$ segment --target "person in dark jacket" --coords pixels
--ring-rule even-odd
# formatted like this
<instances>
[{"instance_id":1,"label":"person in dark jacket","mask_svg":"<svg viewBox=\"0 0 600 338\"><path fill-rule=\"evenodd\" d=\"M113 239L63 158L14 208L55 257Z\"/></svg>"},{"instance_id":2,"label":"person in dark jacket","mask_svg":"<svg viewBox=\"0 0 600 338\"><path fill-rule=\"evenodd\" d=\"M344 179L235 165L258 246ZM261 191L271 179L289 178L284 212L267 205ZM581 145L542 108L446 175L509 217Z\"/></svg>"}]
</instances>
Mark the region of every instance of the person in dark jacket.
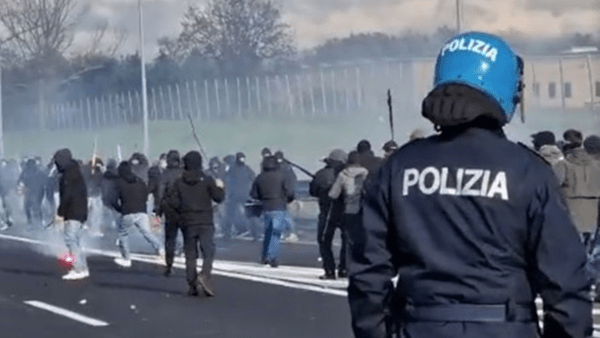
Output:
<instances>
[{"instance_id":1,"label":"person in dark jacket","mask_svg":"<svg viewBox=\"0 0 600 338\"><path fill-rule=\"evenodd\" d=\"M309 192L311 196L318 198L319 208L317 235L317 240L325 274L319 279L336 279L336 269L335 258L332 249L333 240L336 229L340 229L341 235L342 243L339 255L338 273L337 277L342 278L347 277L346 259L346 232L342 226L342 218L344 210L344 203L342 198L332 199L328 195L330 190L338 175L343 169L347 160L347 155L342 149L334 149L327 158L322 160L327 165L315 173L313 180L309 183Z\"/></svg>"},{"instance_id":2,"label":"person in dark jacket","mask_svg":"<svg viewBox=\"0 0 600 338\"><path fill-rule=\"evenodd\" d=\"M166 168L167 164L166 158L167 154L162 153L158 161L148 170L148 188L151 196L153 200L155 206L159 196L159 189L161 176Z\"/></svg>"},{"instance_id":3,"label":"person in dark jacket","mask_svg":"<svg viewBox=\"0 0 600 338\"><path fill-rule=\"evenodd\" d=\"M80 240L81 233L88 216L87 189L78 162L73 159L69 149L61 149L55 153L53 158L58 171L61 175L59 181L59 206L57 212L57 218L54 223L64 223L64 229L65 243L71 255L74 259L73 269L67 274L62 277L66 280L73 280L85 278L89 276L89 272L86 259L81 249Z\"/></svg>"},{"instance_id":4,"label":"person in dark jacket","mask_svg":"<svg viewBox=\"0 0 600 338\"><path fill-rule=\"evenodd\" d=\"M294 192L290 185L290 181L279 167L276 156L267 156L263 162L263 172L260 173L253 182L250 194L252 198L261 202L263 207L263 214L265 225L265 231L261 263L268 264L272 267L278 267L279 263L278 259L279 255L279 244L282 232L289 226L289 216L287 210L287 204L294 200Z\"/></svg>"},{"instance_id":5,"label":"person in dark jacket","mask_svg":"<svg viewBox=\"0 0 600 338\"><path fill-rule=\"evenodd\" d=\"M44 199L47 205L46 212L46 219L51 220L55 219L57 206L56 200L56 196L58 192L59 173L56 168L52 159L46 166L43 170L46 178L44 189Z\"/></svg>"},{"instance_id":6,"label":"person in dark jacket","mask_svg":"<svg viewBox=\"0 0 600 338\"><path fill-rule=\"evenodd\" d=\"M104 165L102 160L96 157L94 158L85 166L86 170L84 171L88 176L84 176L88 191L88 208L89 212L87 224L90 230L90 234L95 237L103 237L103 220L104 208L102 200L102 185Z\"/></svg>"},{"instance_id":7,"label":"person in dark jacket","mask_svg":"<svg viewBox=\"0 0 600 338\"><path fill-rule=\"evenodd\" d=\"M384 160L389 158L399 147L397 143L395 141L391 140L389 141L388 141L383 145L382 149L384 152Z\"/></svg>"},{"instance_id":8,"label":"person in dark jacket","mask_svg":"<svg viewBox=\"0 0 600 338\"><path fill-rule=\"evenodd\" d=\"M358 244L350 253L348 294L354 335L362 338L383 337L393 334L411 338L462 337L588 337L593 333L592 308L590 297L590 279L586 271L586 252L579 238L552 168L531 149L508 140L503 131L522 99L524 63L501 38L485 33L471 32L459 35L448 42L438 55L434 88L423 101L422 115L432 122L439 134L409 143L398 150L366 185L360 230L352 235ZM543 301L543 334L539 328L535 300L538 294ZM483 44L492 54L483 54L471 46Z\"/></svg>"},{"instance_id":9,"label":"person in dark jacket","mask_svg":"<svg viewBox=\"0 0 600 338\"><path fill-rule=\"evenodd\" d=\"M22 186L22 190L24 194L24 206L28 224L32 229L39 229L42 225L41 223L43 219L42 208L42 204L44 196L44 190L46 181L46 177L44 173L36 163L35 159L28 159L22 172L18 184Z\"/></svg>"},{"instance_id":10,"label":"person in dark jacket","mask_svg":"<svg viewBox=\"0 0 600 338\"><path fill-rule=\"evenodd\" d=\"M143 154L137 152L133 153L129 161L132 166L132 170L134 174L142 179L147 186L149 178L148 179L149 162L146 156Z\"/></svg>"},{"instance_id":11,"label":"person in dark jacket","mask_svg":"<svg viewBox=\"0 0 600 338\"><path fill-rule=\"evenodd\" d=\"M296 175L291 164L286 160L284 155L282 151L277 151L274 155L277 159L280 170L284 173L285 177L289 180L288 184L291 189L295 191L298 180ZM285 236L285 241L292 242L297 242L299 238L298 237L296 226L294 219L291 216L289 219L290 223Z\"/></svg>"},{"instance_id":12,"label":"person in dark jacket","mask_svg":"<svg viewBox=\"0 0 600 338\"><path fill-rule=\"evenodd\" d=\"M225 203L225 215L222 226L223 236L225 240L229 240L234 235L240 235L246 232L250 227L250 221L246 216L244 212L244 205L250 196L249 194L255 175L254 171L245 163L246 157L244 153L238 152L233 163L229 167L227 172L225 184L227 191L227 195ZM235 234L232 234L232 230L235 226Z\"/></svg>"},{"instance_id":13,"label":"person in dark jacket","mask_svg":"<svg viewBox=\"0 0 600 338\"><path fill-rule=\"evenodd\" d=\"M224 183L226 179L226 165L220 161L218 157L212 157L209 161L209 166L205 173L207 175L211 177L216 180L219 179ZM214 219L215 231L218 233L222 233L222 226L225 215L224 203L220 203L214 206Z\"/></svg>"},{"instance_id":14,"label":"person in dark jacket","mask_svg":"<svg viewBox=\"0 0 600 338\"><path fill-rule=\"evenodd\" d=\"M0 221L0 232L9 229L13 224L12 220L10 207L8 203L8 196L14 188L14 184L10 179L10 171L9 162L5 159L0 159L0 197L2 204L2 218Z\"/></svg>"},{"instance_id":15,"label":"person in dark jacket","mask_svg":"<svg viewBox=\"0 0 600 338\"><path fill-rule=\"evenodd\" d=\"M556 145L556 141L554 133L550 131L541 131L539 132L531 135L532 141L533 146L535 150L539 152L542 147L546 145Z\"/></svg>"},{"instance_id":16,"label":"person in dark jacket","mask_svg":"<svg viewBox=\"0 0 600 338\"><path fill-rule=\"evenodd\" d=\"M172 267L174 259L178 233L183 231L179 222L177 213L168 203L167 196L169 195L169 191L173 186L176 181L180 178L183 172L180 161L180 153L176 150L172 150L168 152L166 159L167 161L167 166L160 179L158 191L158 198L155 202L155 212L159 217L164 215L165 251L165 259L166 263L165 276L170 276L172 272Z\"/></svg>"},{"instance_id":17,"label":"person in dark jacket","mask_svg":"<svg viewBox=\"0 0 600 338\"><path fill-rule=\"evenodd\" d=\"M119 179L116 186L117 190L116 197L111 204L114 209L120 213L122 217L119 223L119 246L121 253L121 257L115 258L115 263L123 267L130 267L131 265L129 242L128 237L132 227L135 226L146 240L153 248L159 256L159 260L164 259L165 252L157 238L151 233L148 215L146 211L146 204L148 196L148 188L142 179L132 172L132 166L130 162L121 162L118 167Z\"/></svg>"},{"instance_id":18,"label":"person in dark jacket","mask_svg":"<svg viewBox=\"0 0 600 338\"><path fill-rule=\"evenodd\" d=\"M109 159L107 163L105 172L103 174L101 185L101 193L103 206L106 208L109 218L107 223L111 225L111 229L118 230L118 223L120 219L120 215L118 211L113 208L112 202L118 199L117 183L119 179L119 177L116 159Z\"/></svg>"},{"instance_id":19,"label":"person in dark jacket","mask_svg":"<svg viewBox=\"0 0 600 338\"><path fill-rule=\"evenodd\" d=\"M198 295L198 287L201 287L206 295L214 297L214 288L211 276L212 267L215 254L213 212L213 202L220 203L224 200L225 194L223 181L206 175L202 171L202 156L196 151L191 151L183 157L185 170L178 179L174 182L173 187L169 190L167 199L170 206L176 213L184 234L184 243L186 262L186 276L189 287L188 295L193 296ZM198 277L196 265L198 255L198 245L202 253L203 261L201 272Z\"/></svg>"},{"instance_id":20,"label":"person in dark jacket","mask_svg":"<svg viewBox=\"0 0 600 338\"><path fill-rule=\"evenodd\" d=\"M367 140L361 140L357 145L356 151L358 152L359 158L359 164L363 167L367 169L369 173L370 178L379 168L383 164L383 159L374 155L373 151L371 149L371 143Z\"/></svg>"}]
</instances>

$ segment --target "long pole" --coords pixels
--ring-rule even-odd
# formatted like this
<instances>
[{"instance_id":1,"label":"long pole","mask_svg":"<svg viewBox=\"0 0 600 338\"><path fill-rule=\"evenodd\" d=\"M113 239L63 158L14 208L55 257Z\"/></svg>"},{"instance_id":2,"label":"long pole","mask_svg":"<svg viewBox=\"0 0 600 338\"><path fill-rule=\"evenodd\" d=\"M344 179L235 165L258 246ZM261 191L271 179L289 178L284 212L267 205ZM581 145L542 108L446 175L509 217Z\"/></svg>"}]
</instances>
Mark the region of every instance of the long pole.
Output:
<instances>
[{"instance_id":1,"label":"long pole","mask_svg":"<svg viewBox=\"0 0 600 338\"><path fill-rule=\"evenodd\" d=\"M147 90L146 72L145 65L144 41L143 28L143 16L141 0L138 0L139 16L139 23L140 45L141 63L142 85L142 101L143 115L144 149L144 153L148 158L149 154L149 145L148 122L148 113Z\"/></svg>"},{"instance_id":2,"label":"long pole","mask_svg":"<svg viewBox=\"0 0 600 338\"><path fill-rule=\"evenodd\" d=\"M587 63L588 75L590 94L590 100L591 98L590 104L591 110L593 113L594 109L594 102L593 75L591 65L591 58L590 54L587 54Z\"/></svg>"},{"instance_id":3,"label":"long pole","mask_svg":"<svg viewBox=\"0 0 600 338\"><path fill-rule=\"evenodd\" d=\"M4 147L3 128L3 120L2 99L2 69L0 65L0 158L4 158Z\"/></svg>"}]
</instances>

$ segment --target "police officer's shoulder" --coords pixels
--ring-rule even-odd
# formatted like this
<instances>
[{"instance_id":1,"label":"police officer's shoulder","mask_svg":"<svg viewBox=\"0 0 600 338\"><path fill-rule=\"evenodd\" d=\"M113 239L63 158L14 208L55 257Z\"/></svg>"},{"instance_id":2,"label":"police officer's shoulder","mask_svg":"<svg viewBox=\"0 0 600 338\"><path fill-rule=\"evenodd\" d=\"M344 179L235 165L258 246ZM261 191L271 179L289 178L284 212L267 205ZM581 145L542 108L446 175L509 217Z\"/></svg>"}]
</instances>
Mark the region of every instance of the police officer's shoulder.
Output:
<instances>
[{"instance_id":1,"label":"police officer's shoulder","mask_svg":"<svg viewBox=\"0 0 600 338\"><path fill-rule=\"evenodd\" d=\"M521 142L517 142L518 145L523 148L527 150L527 153L534 155L533 158L536 158L541 160L545 165L550 166L551 166L551 163L547 160L539 153L525 144Z\"/></svg>"},{"instance_id":2,"label":"police officer's shoulder","mask_svg":"<svg viewBox=\"0 0 600 338\"><path fill-rule=\"evenodd\" d=\"M428 143L429 143L433 140L439 138L439 134L435 134L430 136L421 138L417 138L408 141L402 145L396 150L395 150L391 156L399 156L396 154L399 154L413 147Z\"/></svg>"}]
</instances>

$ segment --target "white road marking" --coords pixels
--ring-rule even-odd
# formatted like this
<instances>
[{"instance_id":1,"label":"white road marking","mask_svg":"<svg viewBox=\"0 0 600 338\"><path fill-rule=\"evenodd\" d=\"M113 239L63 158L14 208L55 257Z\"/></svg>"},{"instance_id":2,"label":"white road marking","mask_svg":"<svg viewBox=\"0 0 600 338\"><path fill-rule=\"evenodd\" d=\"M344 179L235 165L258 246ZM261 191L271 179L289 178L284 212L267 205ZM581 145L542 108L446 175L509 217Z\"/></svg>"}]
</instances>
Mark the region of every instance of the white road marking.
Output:
<instances>
[{"instance_id":1,"label":"white road marking","mask_svg":"<svg viewBox=\"0 0 600 338\"><path fill-rule=\"evenodd\" d=\"M216 260L213 270L213 274L233 278L274 285L338 296L347 297L345 286L334 288L327 287L327 281L322 281L318 280L318 275L323 270L314 268L290 267L285 267L281 266L277 269L262 267L256 267L257 272L251 272L247 273L234 271L236 267L247 269L252 264L244 263L228 262ZM314 278L302 278L302 282L298 282L298 278L288 278L277 276L279 271L292 270L297 269L301 274L310 275L307 271L311 271ZM37 240L9 235L0 234L0 238L32 244L50 246L57 246ZM155 256L149 255L132 254L131 259L134 261L160 265L164 265L164 262L159 262ZM114 258L121 257L120 253L116 251L112 251L93 249L84 249L85 252ZM180 269L185 269L185 265L181 263L175 262L173 266ZM264 276L268 270L272 276ZM261 270L263 275L257 275ZM220 270L219 265L224 265Z\"/></svg>"},{"instance_id":2,"label":"white road marking","mask_svg":"<svg viewBox=\"0 0 600 338\"><path fill-rule=\"evenodd\" d=\"M98 327L102 327L110 325L103 321L92 318L61 308L39 301L32 300L30 301L24 301L25 304L51 312L71 319L91 326Z\"/></svg>"}]
</instances>

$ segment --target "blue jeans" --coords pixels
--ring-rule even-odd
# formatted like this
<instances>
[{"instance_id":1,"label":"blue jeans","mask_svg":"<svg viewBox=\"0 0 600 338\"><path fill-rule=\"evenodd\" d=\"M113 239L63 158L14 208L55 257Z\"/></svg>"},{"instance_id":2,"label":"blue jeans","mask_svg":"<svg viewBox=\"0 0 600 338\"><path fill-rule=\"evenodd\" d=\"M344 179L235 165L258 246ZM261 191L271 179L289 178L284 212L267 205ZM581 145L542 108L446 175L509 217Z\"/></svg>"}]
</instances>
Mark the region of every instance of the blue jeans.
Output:
<instances>
[{"instance_id":1,"label":"blue jeans","mask_svg":"<svg viewBox=\"0 0 600 338\"><path fill-rule=\"evenodd\" d=\"M86 259L81 249L80 241L82 230L83 224L76 220L67 220L64 224L64 233L65 243L69 251L74 257L74 265L73 269L79 272L87 270L88 268Z\"/></svg>"},{"instance_id":2,"label":"blue jeans","mask_svg":"<svg viewBox=\"0 0 600 338\"><path fill-rule=\"evenodd\" d=\"M287 211L282 210L280 211L267 211L263 212L265 225L265 235L263 243L263 257L268 261L273 261L278 259L279 255L279 245L282 232L289 227L290 223L289 217Z\"/></svg>"},{"instance_id":3,"label":"blue jeans","mask_svg":"<svg viewBox=\"0 0 600 338\"><path fill-rule=\"evenodd\" d=\"M143 237L149 242L157 253L159 253L162 245L156 237L151 233L148 214L144 213L136 213L134 214L123 215L119 227L119 245L122 257L126 259L130 259L130 252L128 236L131 228L134 226L138 228Z\"/></svg>"}]
</instances>

